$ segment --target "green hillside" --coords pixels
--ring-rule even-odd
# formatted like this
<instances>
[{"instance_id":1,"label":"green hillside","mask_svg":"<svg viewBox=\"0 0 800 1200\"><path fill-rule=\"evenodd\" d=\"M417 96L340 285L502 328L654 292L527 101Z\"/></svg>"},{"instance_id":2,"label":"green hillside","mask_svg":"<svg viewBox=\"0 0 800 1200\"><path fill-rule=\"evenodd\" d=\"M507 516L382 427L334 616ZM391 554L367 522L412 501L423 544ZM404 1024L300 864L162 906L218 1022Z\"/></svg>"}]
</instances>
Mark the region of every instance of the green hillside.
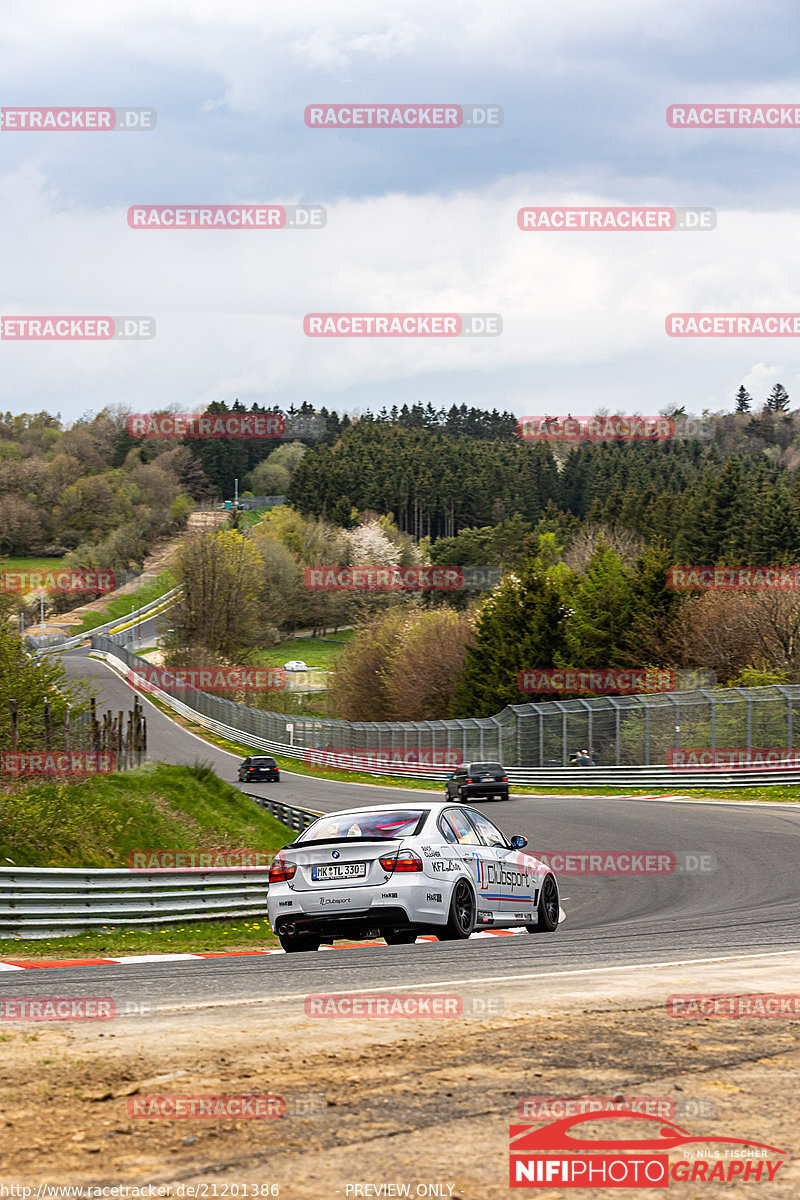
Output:
<instances>
[{"instance_id":1,"label":"green hillside","mask_svg":"<svg viewBox=\"0 0 800 1200\"><path fill-rule=\"evenodd\" d=\"M74 782L61 781L11 784L0 791L0 865L99 868L126 867L129 852L153 848L197 849L248 848L273 851L295 838L293 833L233 787L217 778L210 768L148 764L136 770Z\"/></svg>"}]
</instances>

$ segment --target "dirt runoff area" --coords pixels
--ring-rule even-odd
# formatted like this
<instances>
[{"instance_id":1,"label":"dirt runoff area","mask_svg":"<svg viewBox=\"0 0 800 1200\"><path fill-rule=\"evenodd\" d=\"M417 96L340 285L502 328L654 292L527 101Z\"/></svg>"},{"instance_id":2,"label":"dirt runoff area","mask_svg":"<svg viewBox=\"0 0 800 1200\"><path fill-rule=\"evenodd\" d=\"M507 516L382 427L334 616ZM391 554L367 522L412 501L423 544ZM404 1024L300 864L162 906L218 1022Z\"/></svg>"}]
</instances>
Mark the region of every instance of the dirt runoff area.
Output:
<instances>
[{"instance_id":1,"label":"dirt runoff area","mask_svg":"<svg viewBox=\"0 0 800 1200\"><path fill-rule=\"evenodd\" d=\"M187 1005L101 1022L2 1023L0 1041L0 1195L42 1198L65 1193L49 1189L83 1186L72 1196L236 1197L278 1195L286 1200L411 1196L486 1200L524 1193L509 1190L509 1125L541 1126L605 1100L672 1121L694 1136L766 1143L781 1154L712 1141L669 1150L671 1168L680 1161L689 1180L669 1179L670 1194L682 1197L765 1197L792 1200L800 1193L800 1121L796 1102L800 1072L800 1018L679 1019L667 1014L666 997L678 993L789 993L800 979L800 953L689 966L587 972L410 989L416 995L457 997L467 1016L310 1017L303 994L244 1003ZM583 1136L642 1137L641 1119L584 1123ZM573 1190L538 1183L531 1192L543 1200L574 1195ZM177 1096L185 1109L203 1099L211 1115L176 1117ZM595 1186L578 1194L612 1198L620 1192ZM658 1195L658 1189L634 1187L622 1194L633 1197ZM768 1183L766 1164L783 1163ZM248 1111L229 1099L250 1096Z\"/></svg>"}]
</instances>

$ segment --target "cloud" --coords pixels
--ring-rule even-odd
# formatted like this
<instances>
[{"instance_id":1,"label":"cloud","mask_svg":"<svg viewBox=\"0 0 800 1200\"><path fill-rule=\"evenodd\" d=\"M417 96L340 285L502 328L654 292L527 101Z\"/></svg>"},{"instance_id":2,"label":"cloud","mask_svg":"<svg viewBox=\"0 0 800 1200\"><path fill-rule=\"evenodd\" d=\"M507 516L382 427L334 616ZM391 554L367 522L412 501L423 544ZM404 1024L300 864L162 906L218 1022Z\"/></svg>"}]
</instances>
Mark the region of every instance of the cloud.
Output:
<instances>
[{"instance_id":1,"label":"cloud","mask_svg":"<svg viewBox=\"0 0 800 1200\"><path fill-rule=\"evenodd\" d=\"M184 404L235 394L317 399L330 406L370 386L377 402L384 386L435 387L447 398L470 373L491 407L499 402L494 380L503 379L503 390L519 397L534 375L564 372L566 377L594 373L608 382L637 368L654 410L671 398L674 387L715 372L727 383L730 359L740 362L742 379L759 357L786 361L792 343L667 339L663 322L670 311L800 311L800 249L794 239L795 214L724 213L715 232L650 234L522 232L516 226L517 209L535 199L538 204L613 205L625 200L616 194L546 192L540 179L520 177L448 196L401 194L342 200L330 206L323 231L130 230L123 210L64 210L39 173L24 170L6 179L2 188L5 313L144 314L155 317L159 333L153 342L96 346L5 344L2 405L58 394L57 406L100 407L113 397L145 408L174 399ZM301 332L305 312L500 312L505 329L499 338L421 339L310 339ZM584 396L567 388L560 395L573 412L592 411L597 401L594 387Z\"/></svg>"},{"instance_id":2,"label":"cloud","mask_svg":"<svg viewBox=\"0 0 800 1200\"><path fill-rule=\"evenodd\" d=\"M154 342L104 346L3 345L2 405L79 412L120 398L138 408L240 395L354 406L418 398L529 410L533 403L580 413L625 398L652 411L671 401L703 406L724 402L743 379L778 370L785 385L798 374L794 342L668 340L663 317L675 310L800 310L796 240L799 131L681 131L666 127L667 104L701 100L789 100L797 94L795 53L781 0L654 1L638 8L625 0L520 6L516 0L409 0L383 7L361 0L303 0L287 6L248 0L115 0L6 0L3 37L5 104L125 104L157 107L160 121L153 134L0 135L7 169L0 179L3 312L150 314L159 326ZM713 205L720 213L716 232L690 235L523 234L515 226L518 206L549 203ZM505 321L502 338L442 341L312 341L301 334L303 313L323 310L498 311ZM500 130L406 131L309 130L302 121L309 102L388 100L500 103L506 118ZM322 232L131 232L124 211L134 203L242 203L324 203L329 223Z\"/></svg>"}]
</instances>

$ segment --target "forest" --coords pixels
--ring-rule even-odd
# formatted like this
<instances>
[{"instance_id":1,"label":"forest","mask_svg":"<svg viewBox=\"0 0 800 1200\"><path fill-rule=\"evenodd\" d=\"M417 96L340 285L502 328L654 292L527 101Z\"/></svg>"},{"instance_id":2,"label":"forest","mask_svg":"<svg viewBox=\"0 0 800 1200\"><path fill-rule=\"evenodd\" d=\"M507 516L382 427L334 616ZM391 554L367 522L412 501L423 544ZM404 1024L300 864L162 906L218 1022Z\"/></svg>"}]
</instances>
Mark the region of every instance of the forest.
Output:
<instances>
[{"instance_id":1,"label":"forest","mask_svg":"<svg viewBox=\"0 0 800 1200\"><path fill-rule=\"evenodd\" d=\"M741 388L732 411L688 419L682 407L669 410L675 434L664 441L525 441L514 413L455 406L438 410L420 403L348 416L304 405L287 413L322 417L313 437L286 439L151 439L130 437L124 410L111 408L65 427L48 413L0 416L0 554L58 556L71 566L136 567L153 543L182 529L193 506L230 498L236 480L241 495L287 495L287 504L267 511L232 514L230 531L185 540L177 569L187 588L172 653L176 664L200 653L206 662L246 662L253 653L306 626L320 632L350 624L360 630L339 665L329 699L338 714L356 719L425 719L447 715L487 715L520 700L518 672L542 667L704 669L722 684L800 682L800 607L791 592L675 592L666 581L675 564L788 566L800 562L800 416L788 410L789 395L777 384L759 412ZM502 579L492 590L372 594L308 589L308 567L378 564L496 568ZM210 405L208 412L280 411L235 403ZM203 589L213 576L216 602L210 606Z\"/></svg>"}]
</instances>

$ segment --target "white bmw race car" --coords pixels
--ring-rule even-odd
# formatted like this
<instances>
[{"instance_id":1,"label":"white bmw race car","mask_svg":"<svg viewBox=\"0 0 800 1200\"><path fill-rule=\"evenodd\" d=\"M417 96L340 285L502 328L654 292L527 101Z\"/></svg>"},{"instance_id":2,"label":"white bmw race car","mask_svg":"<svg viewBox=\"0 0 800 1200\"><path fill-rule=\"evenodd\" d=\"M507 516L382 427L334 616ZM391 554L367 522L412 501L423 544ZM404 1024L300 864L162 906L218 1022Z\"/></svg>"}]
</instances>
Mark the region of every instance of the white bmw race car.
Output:
<instances>
[{"instance_id":1,"label":"white bmw race car","mask_svg":"<svg viewBox=\"0 0 800 1200\"><path fill-rule=\"evenodd\" d=\"M476 929L524 926L530 932L553 932L558 925L560 909L557 880L548 866L521 850L528 842L521 834L508 839L485 815L468 806L440 801L353 809L323 815L276 856L270 869L268 903L270 923L286 952L313 950L338 938L383 937L388 944L411 944L420 933L434 934L441 940L467 939Z\"/></svg>"}]
</instances>

